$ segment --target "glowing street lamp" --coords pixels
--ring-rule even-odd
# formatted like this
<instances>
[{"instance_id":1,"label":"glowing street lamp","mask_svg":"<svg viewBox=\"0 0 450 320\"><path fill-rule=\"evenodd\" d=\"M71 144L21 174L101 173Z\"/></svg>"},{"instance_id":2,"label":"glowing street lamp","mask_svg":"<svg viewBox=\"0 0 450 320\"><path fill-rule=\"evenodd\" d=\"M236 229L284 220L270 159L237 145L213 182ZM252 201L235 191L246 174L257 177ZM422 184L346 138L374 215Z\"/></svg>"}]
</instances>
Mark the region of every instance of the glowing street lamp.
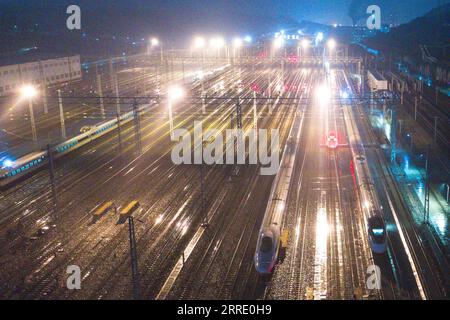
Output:
<instances>
[{"instance_id":1,"label":"glowing street lamp","mask_svg":"<svg viewBox=\"0 0 450 320\"><path fill-rule=\"evenodd\" d=\"M301 44L302 48L306 50L309 46L309 44L310 44L308 39L303 39L301 42Z\"/></svg>"},{"instance_id":2,"label":"glowing street lamp","mask_svg":"<svg viewBox=\"0 0 450 320\"><path fill-rule=\"evenodd\" d=\"M35 87L31 85L25 85L21 88L20 92L22 97L27 99L31 99L37 96L38 93Z\"/></svg>"},{"instance_id":3,"label":"glowing street lamp","mask_svg":"<svg viewBox=\"0 0 450 320\"><path fill-rule=\"evenodd\" d=\"M283 46L284 42L283 38L281 37L277 37L274 42L274 47L277 49L281 48Z\"/></svg>"},{"instance_id":4,"label":"glowing street lamp","mask_svg":"<svg viewBox=\"0 0 450 320\"><path fill-rule=\"evenodd\" d=\"M331 94L329 86L325 85L327 84L323 84L316 88L315 94L320 106L324 106L330 102L331 98Z\"/></svg>"},{"instance_id":5,"label":"glowing street lamp","mask_svg":"<svg viewBox=\"0 0 450 320\"><path fill-rule=\"evenodd\" d=\"M330 50L334 50L336 46L336 41L333 39L329 39L327 43L327 45Z\"/></svg>"},{"instance_id":6,"label":"glowing street lamp","mask_svg":"<svg viewBox=\"0 0 450 320\"><path fill-rule=\"evenodd\" d=\"M206 43L205 39L201 37L197 37L196 39L195 37L194 43L194 47L198 49L204 48Z\"/></svg>"},{"instance_id":7,"label":"glowing street lamp","mask_svg":"<svg viewBox=\"0 0 450 320\"><path fill-rule=\"evenodd\" d=\"M28 100L30 116L32 135L32 137L33 141L37 141L37 133L36 129L32 99L38 95L38 91L37 90L34 86L30 85L25 85L21 88L20 92L22 97L23 98Z\"/></svg>"},{"instance_id":8,"label":"glowing street lamp","mask_svg":"<svg viewBox=\"0 0 450 320\"><path fill-rule=\"evenodd\" d=\"M223 38L212 38L209 43L211 47L216 48L220 48L224 46L225 44L225 42Z\"/></svg>"},{"instance_id":9,"label":"glowing street lamp","mask_svg":"<svg viewBox=\"0 0 450 320\"><path fill-rule=\"evenodd\" d=\"M243 40L240 38L235 38L233 42L233 59L236 59L236 50L238 50L242 47L243 43Z\"/></svg>"},{"instance_id":10,"label":"glowing street lamp","mask_svg":"<svg viewBox=\"0 0 450 320\"><path fill-rule=\"evenodd\" d=\"M174 86L168 89L168 108L169 116L170 134L171 140L174 140L173 131L173 126L174 128L173 121L173 116L172 107L173 103L179 100L183 97L184 97L184 91L181 87L177 86Z\"/></svg>"},{"instance_id":11,"label":"glowing street lamp","mask_svg":"<svg viewBox=\"0 0 450 320\"><path fill-rule=\"evenodd\" d=\"M225 42L223 38L217 38L215 42L215 47L219 49L225 46Z\"/></svg>"},{"instance_id":12,"label":"glowing street lamp","mask_svg":"<svg viewBox=\"0 0 450 320\"><path fill-rule=\"evenodd\" d=\"M163 47L159 40L156 38L151 38L150 40L150 44L151 48L153 48L159 46L160 48L160 58L162 62L163 60ZM148 54L150 54L150 47L148 47Z\"/></svg>"},{"instance_id":13,"label":"glowing street lamp","mask_svg":"<svg viewBox=\"0 0 450 320\"><path fill-rule=\"evenodd\" d=\"M159 40L156 38L152 38L151 41L151 46L154 47L159 45Z\"/></svg>"}]
</instances>

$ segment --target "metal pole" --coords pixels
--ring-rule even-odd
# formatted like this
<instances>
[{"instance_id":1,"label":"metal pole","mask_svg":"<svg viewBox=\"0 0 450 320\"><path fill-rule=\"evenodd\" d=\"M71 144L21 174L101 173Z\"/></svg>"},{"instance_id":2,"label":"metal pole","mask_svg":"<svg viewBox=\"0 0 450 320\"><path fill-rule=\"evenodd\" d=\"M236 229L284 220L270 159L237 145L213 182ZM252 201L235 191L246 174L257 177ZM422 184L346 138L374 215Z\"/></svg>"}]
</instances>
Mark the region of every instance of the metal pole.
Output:
<instances>
[{"instance_id":1,"label":"metal pole","mask_svg":"<svg viewBox=\"0 0 450 320\"><path fill-rule=\"evenodd\" d=\"M45 81L44 79L43 94L43 102L44 110L44 114L48 114L48 107L47 94L47 90L45 82Z\"/></svg>"},{"instance_id":2,"label":"metal pole","mask_svg":"<svg viewBox=\"0 0 450 320\"><path fill-rule=\"evenodd\" d=\"M140 299L140 286L138 268L137 254L136 245L135 233L134 220L132 216L128 217L129 227L130 250L131 260L131 266L133 286L133 296L136 300Z\"/></svg>"},{"instance_id":3,"label":"metal pole","mask_svg":"<svg viewBox=\"0 0 450 320\"><path fill-rule=\"evenodd\" d=\"M418 99L416 95L415 98L415 102L414 100L415 106L414 117L415 121L417 121L417 117L418 105Z\"/></svg>"},{"instance_id":4,"label":"metal pole","mask_svg":"<svg viewBox=\"0 0 450 320\"><path fill-rule=\"evenodd\" d=\"M204 94L205 96L204 89L204 84L203 79L202 77L201 88L201 92L202 98L201 96L202 108L202 114L205 114L206 112L206 106L205 99Z\"/></svg>"},{"instance_id":5,"label":"metal pole","mask_svg":"<svg viewBox=\"0 0 450 320\"><path fill-rule=\"evenodd\" d=\"M37 134L35 121L33 107L32 99L30 97L29 99L29 107L30 119L31 123L32 137L33 141L37 142Z\"/></svg>"},{"instance_id":6,"label":"metal pole","mask_svg":"<svg viewBox=\"0 0 450 320\"><path fill-rule=\"evenodd\" d=\"M43 84L42 90L43 98L43 104L44 114L47 114L48 112L47 90L47 79L45 75L44 74L43 65L42 67L42 63L39 59L39 65L40 79ZM69 65L70 67L70 62Z\"/></svg>"},{"instance_id":7,"label":"metal pole","mask_svg":"<svg viewBox=\"0 0 450 320\"><path fill-rule=\"evenodd\" d=\"M57 197L56 184L54 172L54 161L52 151L50 146L48 143L47 148L47 154L49 166L49 173L51 188L53 203L52 210L53 218L54 222L57 218Z\"/></svg>"},{"instance_id":8,"label":"metal pole","mask_svg":"<svg viewBox=\"0 0 450 320\"><path fill-rule=\"evenodd\" d=\"M136 99L135 99L133 103L133 110L135 126L135 139L137 150L138 155L142 155L141 136L140 122L138 106Z\"/></svg>"},{"instance_id":9,"label":"metal pole","mask_svg":"<svg viewBox=\"0 0 450 320\"><path fill-rule=\"evenodd\" d=\"M116 98L116 113L121 114L120 97L118 83L118 78L117 74L114 74L113 78L114 80L114 86Z\"/></svg>"},{"instance_id":10,"label":"metal pole","mask_svg":"<svg viewBox=\"0 0 450 320\"><path fill-rule=\"evenodd\" d=\"M425 223L429 223L429 202L430 190L429 167L429 146L427 146L426 156L425 171L425 192L424 211L424 221Z\"/></svg>"},{"instance_id":11,"label":"metal pole","mask_svg":"<svg viewBox=\"0 0 450 320\"><path fill-rule=\"evenodd\" d=\"M103 98L102 85L101 79L101 75L97 73L97 83L98 89L99 101L102 117L103 118L105 118L105 110Z\"/></svg>"},{"instance_id":12,"label":"metal pole","mask_svg":"<svg viewBox=\"0 0 450 320\"><path fill-rule=\"evenodd\" d=\"M254 92L253 95L253 119L254 123L253 126L256 131L257 129L258 117L256 105L256 92Z\"/></svg>"},{"instance_id":13,"label":"metal pole","mask_svg":"<svg viewBox=\"0 0 450 320\"><path fill-rule=\"evenodd\" d=\"M438 142L437 141L437 128L438 118L436 115L434 118L434 143Z\"/></svg>"},{"instance_id":14,"label":"metal pole","mask_svg":"<svg viewBox=\"0 0 450 320\"><path fill-rule=\"evenodd\" d=\"M182 61L182 70L183 84L185 84L185 71L184 58Z\"/></svg>"},{"instance_id":15,"label":"metal pole","mask_svg":"<svg viewBox=\"0 0 450 320\"><path fill-rule=\"evenodd\" d=\"M66 139L66 132L64 114L63 105L62 101L61 90L58 89L57 91L58 95L59 105L60 121L61 129L61 134L63 139Z\"/></svg>"},{"instance_id":16,"label":"metal pole","mask_svg":"<svg viewBox=\"0 0 450 320\"><path fill-rule=\"evenodd\" d=\"M120 115L118 114L116 115L117 121L117 131L119 146L120 154L122 154L122 146L121 129L121 122Z\"/></svg>"},{"instance_id":17,"label":"metal pole","mask_svg":"<svg viewBox=\"0 0 450 320\"><path fill-rule=\"evenodd\" d=\"M436 86L435 91L435 102L437 106L438 103L438 89Z\"/></svg>"},{"instance_id":18,"label":"metal pole","mask_svg":"<svg viewBox=\"0 0 450 320\"><path fill-rule=\"evenodd\" d=\"M204 167L205 165L202 156L202 162L200 166L200 170L201 196L201 211L203 219L202 225L203 227L207 227L208 225L208 221L207 212L205 209L205 183L204 178L205 180L204 173Z\"/></svg>"},{"instance_id":19,"label":"metal pole","mask_svg":"<svg viewBox=\"0 0 450 320\"><path fill-rule=\"evenodd\" d=\"M169 98L168 101L168 108L169 118L170 136L171 140L174 140L173 130L174 128L173 120L172 105L172 99ZM203 99L202 100L203 102Z\"/></svg>"},{"instance_id":20,"label":"metal pole","mask_svg":"<svg viewBox=\"0 0 450 320\"><path fill-rule=\"evenodd\" d=\"M404 82L402 79L401 90L401 105L405 104L404 103Z\"/></svg>"}]
</instances>

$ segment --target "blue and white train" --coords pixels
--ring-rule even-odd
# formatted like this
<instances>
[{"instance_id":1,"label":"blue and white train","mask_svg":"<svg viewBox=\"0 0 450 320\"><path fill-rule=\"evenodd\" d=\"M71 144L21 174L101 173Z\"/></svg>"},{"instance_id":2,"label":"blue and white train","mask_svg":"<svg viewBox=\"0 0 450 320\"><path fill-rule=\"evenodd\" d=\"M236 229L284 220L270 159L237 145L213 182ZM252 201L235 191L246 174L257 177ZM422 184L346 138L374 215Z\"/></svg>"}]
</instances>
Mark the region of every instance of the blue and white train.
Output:
<instances>
[{"instance_id":1,"label":"blue and white train","mask_svg":"<svg viewBox=\"0 0 450 320\"><path fill-rule=\"evenodd\" d=\"M35 151L24 156L14 161L3 162L3 164L0 168L0 188L4 188L21 179L28 176L40 168L48 164L48 156L47 151ZM108 133L117 128L117 118L102 123L92 127L90 130L53 147L51 150L55 159L75 150L92 141ZM120 118L121 125L128 123L133 119L133 111L122 114ZM140 109L144 108L146 106L142 106Z\"/></svg>"}]
</instances>

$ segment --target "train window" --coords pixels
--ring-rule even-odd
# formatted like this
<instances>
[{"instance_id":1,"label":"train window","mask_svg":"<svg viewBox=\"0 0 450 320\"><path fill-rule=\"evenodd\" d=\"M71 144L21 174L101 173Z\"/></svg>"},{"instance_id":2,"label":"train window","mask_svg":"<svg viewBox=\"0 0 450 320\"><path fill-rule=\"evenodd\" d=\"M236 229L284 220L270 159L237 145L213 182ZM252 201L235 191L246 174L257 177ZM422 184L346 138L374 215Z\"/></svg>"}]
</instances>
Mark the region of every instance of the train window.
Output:
<instances>
[{"instance_id":1,"label":"train window","mask_svg":"<svg viewBox=\"0 0 450 320\"><path fill-rule=\"evenodd\" d=\"M261 241L261 251L264 252L270 252L272 249L272 239L270 237L266 236L264 236Z\"/></svg>"},{"instance_id":2,"label":"train window","mask_svg":"<svg viewBox=\"0 0 450 320\"><path fill-rule=\"evenodd\" d=\"M375 236L382 236L384 233L384 229L380 228L378 229L377 227L376 229L372 229L372 233L373 232Z\"/></svg>"},{"instance_id":3,"label":"train window","mask_svg":"<svg viewBox=\"0 0 450 320\"><path fill-rule=\"evenodd\" d=\"M369 219L369 231L371 235L377 243L381 243L384 241L385 235L385 225L383 219L379 216L374 216L370 218Z\"/></svg>"}]
</instances>

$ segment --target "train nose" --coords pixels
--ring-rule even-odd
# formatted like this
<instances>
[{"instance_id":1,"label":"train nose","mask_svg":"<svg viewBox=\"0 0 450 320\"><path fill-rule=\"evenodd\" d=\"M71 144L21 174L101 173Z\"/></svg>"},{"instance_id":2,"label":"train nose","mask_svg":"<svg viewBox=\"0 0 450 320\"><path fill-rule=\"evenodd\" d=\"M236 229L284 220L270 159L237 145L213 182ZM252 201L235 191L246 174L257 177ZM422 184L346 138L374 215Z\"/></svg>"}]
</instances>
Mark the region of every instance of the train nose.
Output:
<instances>
[{"instance_id":1,"label":"train nose","mask_svg":"<svg viewBox=\"0 0 450 320\"><path fill-rule=\"evenodd\" d=\"M268 261L256 261L255 265L256 267L257 272L263 274L269 274L272 272L271 263Z\"/></svg>"}]
</instances>

